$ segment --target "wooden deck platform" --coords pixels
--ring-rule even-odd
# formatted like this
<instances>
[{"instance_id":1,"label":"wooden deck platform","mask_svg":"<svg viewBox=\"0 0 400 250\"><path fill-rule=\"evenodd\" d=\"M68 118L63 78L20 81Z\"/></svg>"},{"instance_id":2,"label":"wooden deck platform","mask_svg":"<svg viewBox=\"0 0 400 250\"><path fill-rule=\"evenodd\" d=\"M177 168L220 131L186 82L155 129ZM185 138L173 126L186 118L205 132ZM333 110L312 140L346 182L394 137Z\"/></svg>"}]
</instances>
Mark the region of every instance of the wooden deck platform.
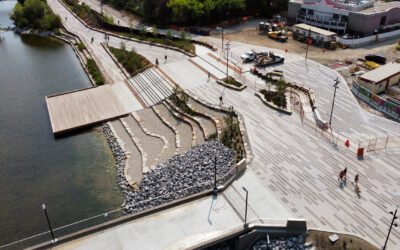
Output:
<instances>
[{"instance_id":1,"label":"wooden deck platform","mask_svg":"<svg viewBox=\"0 0 400 250\"><path fill-rule=\"evenodd\" d=\"M137 100L127 87L126 84L121 82L113 84L67 92L46 97L46 101L52 128L54 134L70 131L74 129L80 128L120 117L136 110L142 109L143 107Z\"/></svg>"}]
</instances>

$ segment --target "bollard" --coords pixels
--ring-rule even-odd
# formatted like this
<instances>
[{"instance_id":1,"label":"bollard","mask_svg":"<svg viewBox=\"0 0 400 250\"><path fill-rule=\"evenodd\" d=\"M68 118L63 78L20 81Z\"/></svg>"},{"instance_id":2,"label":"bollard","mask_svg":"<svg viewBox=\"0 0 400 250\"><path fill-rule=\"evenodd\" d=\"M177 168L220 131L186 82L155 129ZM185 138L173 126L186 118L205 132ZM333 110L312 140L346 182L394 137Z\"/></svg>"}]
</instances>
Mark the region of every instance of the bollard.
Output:
<instances>
[{"instance_id":1,"label":"bollard","mask_svg":"<svg viewBox=\"0 0 400 250\"><path fill-rule=\"evenodd\" d=\"M357 156L358 158L362 158L363 157L364 149L365 148L358 148L357 152Z\"/></svg>"},{"instance_id":2,"label":"bollard","mask_svg":"<svg viewBox=\"0 0 400 250\"><path fill-rule=\"evenodd\" d=\"M349 148L350 144L349 140L347 139L345 142L346 149L347 148Z\"/></svg>"}]
</instances>

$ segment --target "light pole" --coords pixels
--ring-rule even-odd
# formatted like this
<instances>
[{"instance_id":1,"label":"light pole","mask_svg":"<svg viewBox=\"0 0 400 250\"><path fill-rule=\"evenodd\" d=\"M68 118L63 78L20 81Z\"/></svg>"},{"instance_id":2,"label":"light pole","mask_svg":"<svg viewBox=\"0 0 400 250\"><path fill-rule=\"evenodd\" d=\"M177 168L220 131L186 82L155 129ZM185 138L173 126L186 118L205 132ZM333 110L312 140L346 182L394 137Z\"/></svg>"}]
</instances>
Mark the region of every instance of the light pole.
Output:
<instances>
[{"instance_id":1,"label":"light pole","mask_svg":"<svg viewBox=\"0 0 400 250\"><path fill-rule=\"evenodd\" d=\"M223 26L221 26L222 34L222 38L221 36L222 40L222 50L221 50L223 53L224 49L224 30Z\"/></svg>"},{"instance_id":2,"label":"light pole","mask_svg":"<svg viewBox=\"0 0 400 250\"><path fill-rule=\"evenodd\" d=\"M396 218L397 220L397 211L399 206L398 204L394 213L392 212L389 213L392 214L393 214L393 218L390 226L386 240L384 246L383 245L383 250L387 249L386 248L387 243L393 226L393 224L396 228L397 226L396 222L395 224L394 222Z\"/></svg>"},{"instance_id":3,"label":"light pole","mask_svg":"<svg viewBox=\"0 0 400 250\"><path fill-rule=\"evenodd\" d=\"M335 84L333 85L334 89L334 93L332 105L330 117L329 121L329 125L331 125L331 123L333 112L334 105L336 93L337 88L339 88L338 85L340 82L338 78L338 76L335 81Z\"/></svg>"},{"instance_id":4,"label":"light pole","mask_svg":"<svg viewBox=\"0 0 400 250\"><path fill-rule=\"evenodd\" d=\"M218 192L217 183L217 152L215 152L214 161L214 181L213 196L217 196Z\"/></svg>"},{"instance_id":5,"label":"light pole","mask_svg":"<svg viewBox=\"0 0 400 250\"><path fill-rule=\"evenodd\" d=\"M309 29L307 38L306 39L306 45L307 43L306 50L306 61L308 56L308 51L309 43L311 42L309 42L311 38L311 29Z\"/></svg>"},{"instance_id":6,"label":"light pole","mask_svg":"<svg viewBox=\"0 0 400 250\"><path fill-rule=\"evenodd\" d=\"M226 44L227 57L227 61L226 66L227 67L226 70L226 78L228 81L228 69L229 57L229 53L230 45L229 40Z\"/></svg>"},{"instance_id":7,"label":"light pole","mask_svg":"<svg viewBox=\"0 0 400 250\"><path fill-rule=\"evenodd\" d=\"M246 201L245 208L245 218L244 227L246 227L247 223L247 217L248 201L248 190L244 187L242 187L243 189L246 193L246 199L245 203Z\"/></svg>"},{"instance_id":8,"label":"light pole","mask_svg":"<svg viewBox=\"0 0 400 250\"><path fill-rule=\"evenodd\" d=\"M233 129L233 106L231 106L229 107L230 123L230 145L233 149L232 145L233 137L234 136Z\"/></svg>"},{"instance_id":9,"label":"light pole","mask_svg":"<svg viewBox=\"0 0 400 250\"><path fill-rule=\"evenodd\" d=\"M52 239L52 243L55 243L57 240L54 235L53 229L52 229L51 225L47 211L45 204L42 204L42 208L44 211L46 218L49 228L49 229L51 233Z\"/></svg>"}]
</instances>

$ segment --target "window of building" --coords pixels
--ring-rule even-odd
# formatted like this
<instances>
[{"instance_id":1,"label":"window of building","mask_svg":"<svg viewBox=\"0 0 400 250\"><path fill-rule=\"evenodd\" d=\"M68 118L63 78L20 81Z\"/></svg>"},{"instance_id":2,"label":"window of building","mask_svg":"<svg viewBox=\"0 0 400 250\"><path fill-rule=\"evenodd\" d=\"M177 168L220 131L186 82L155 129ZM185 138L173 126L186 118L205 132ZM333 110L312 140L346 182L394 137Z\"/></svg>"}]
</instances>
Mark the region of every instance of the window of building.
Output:
<instances>
[{"instance_id":1,"label":"window of building","mask_svg":"<svg viewBox=\"0 0 400 250\"><path fill-rule=\"evenodd\" d=\"M308 9L308 15L313 15L314 14L314 10L310 9Z\"/></svg>"},{"instance_id":2,"label":"window of building","mask_svg":"<svg viewBox=\"0 0 400 250\"><path fill-rule=\"evenodd\" d=\"M301 13L299 14L304 14L302 15L306 14L306 9L305 8L301 8L299 12Z\"/></svg>"},{"instance_id":3,"label":"window of building","mask_svg":"<svg viewBox=\"0 0 400 250\"><path fill-rule=\"evenodd\" d=\"M386 20L386 16L382 16L384 17L381 17L380 24L381 26L385 25Z\"/></svg>"},{"instance_id":4,"label":"window of building","mask_svg":"<svg viewBox=\"0 0 400 250\"><path fill-rule=\"evenodd\" d=\"M333 16L333 19L339 19L340 15L338 14L333 14L332 18Z\"/></svg>"}]
</instances>

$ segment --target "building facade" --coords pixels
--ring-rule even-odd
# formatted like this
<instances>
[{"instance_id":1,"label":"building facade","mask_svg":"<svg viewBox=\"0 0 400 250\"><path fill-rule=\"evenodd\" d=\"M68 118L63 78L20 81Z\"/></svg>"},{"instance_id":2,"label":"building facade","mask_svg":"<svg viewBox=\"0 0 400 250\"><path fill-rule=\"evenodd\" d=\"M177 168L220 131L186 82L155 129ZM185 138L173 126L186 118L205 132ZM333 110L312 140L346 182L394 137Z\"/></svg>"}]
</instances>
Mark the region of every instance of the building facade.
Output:
<instances>
[{"instance_id":1,"label":"building facade","mask_svg":"<svg viewBox=\"0 0 400 250\"><path fill-rule=\"evenodd\" d=\"M362 37L373 35L376 32L382 32L391 31L395 29L400 29L400 2L388 2L388 3L372 0L290 0L288 11L288 23L292 25L298 23L305 23L317 27L333 31L339 34L349 34Z\"/></svg>"},{"instance_id":2,"label":"building facade","mask_svg":"<svg viewBox=\"0 0 400 250\"><path fill-rule=\"evenodd\" d=\"M391 87L400 83L400 64L395 62L391 62L381 66L374 70L368 72L362 75L358 79L358 83L365 88L369 89L373 93L378 94L386 90Z\"/></svg>"}]
</instances>

